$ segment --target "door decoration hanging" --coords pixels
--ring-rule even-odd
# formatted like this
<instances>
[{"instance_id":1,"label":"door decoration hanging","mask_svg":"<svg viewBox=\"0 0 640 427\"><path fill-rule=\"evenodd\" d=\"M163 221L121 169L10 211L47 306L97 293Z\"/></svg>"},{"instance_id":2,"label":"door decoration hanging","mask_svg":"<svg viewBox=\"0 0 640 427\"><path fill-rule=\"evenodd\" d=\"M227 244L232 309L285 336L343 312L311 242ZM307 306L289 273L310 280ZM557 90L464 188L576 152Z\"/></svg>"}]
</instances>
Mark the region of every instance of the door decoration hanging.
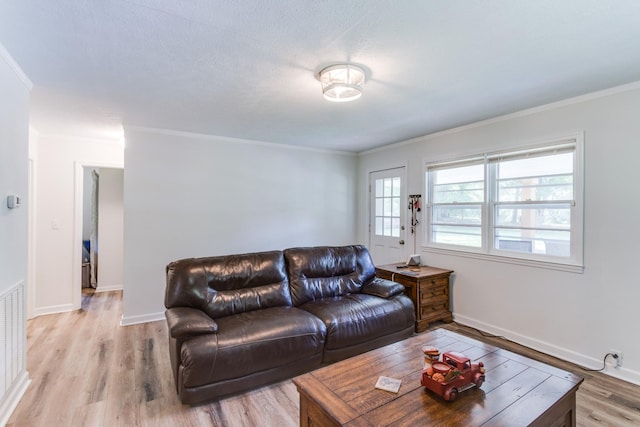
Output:
<instances>
[{"instance_id":1,"label":"door decoration hanging","mask_svg":"<svg viewBox=\"0 0 640 427\"><path fill-rule=\"evenodd\" d=\"M409 203L408 207L411 212L411 229L410 227L411 234L414 234L416 226L419 224L418 214L421 210L421 197L420 193L415 195L409 195Z\"/></svg>"}]
</instances>

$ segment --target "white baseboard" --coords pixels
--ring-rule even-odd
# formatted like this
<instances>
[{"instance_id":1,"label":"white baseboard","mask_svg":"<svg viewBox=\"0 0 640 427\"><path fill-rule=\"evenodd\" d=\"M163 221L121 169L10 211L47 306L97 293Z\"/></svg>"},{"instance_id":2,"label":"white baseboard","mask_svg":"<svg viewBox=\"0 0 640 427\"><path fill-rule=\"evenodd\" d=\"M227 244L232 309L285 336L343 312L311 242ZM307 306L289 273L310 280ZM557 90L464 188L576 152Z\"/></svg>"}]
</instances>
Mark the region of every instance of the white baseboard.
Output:
<instances>
[{"instance_id":1,"label":"white baseboard","mask_svg":"<svg viewBox=\"0 0 640 427\"><path fill-rule=\"evenodd\" d=\"M16 407L25 393L31 381L27 371L24 371L16 380L15 382L3 397L0 403L0 426L5 426Z\"/></svg>"},{"instance_id":2,"label":"white baseboard","mask_svg":"<svg viewBox=\"0 0 640 427\"><path fill-rule=\"evenodd\" d=\"M165 320L165 315L163 311L158 313L152 313L150 314L122 317L120 324L122 326L126 326L157 321Z\"/></svg>"},{"instance_id":3,"label":"white baseboard","mask_svg":"<svg viewBox=\"0 0 640 427\"><path fill-rule=\"evenodd\" d=\"M454 320L459 324L472 327L492 334L502 336L517 343L541 352L581 366L590 369L598 369L602 368L603 359L595 358L543 341L539 340L517 333L513 331L482 322L475 319L454 313ZM640 372L623 367L617 368L610 366L606 366L602 373L640 386Z\"/></svg>"},{"instance_id":4,"label":"white baseboard","mask_svg":"<svg viewBox=\"0 0 640 427\"><path fill-rule=\"evenodd\" d=\"M72 311L75 309L72 304L63 304L59 305L42 307L35 308L35 316L39 316L44 315L53 314Z\"/></svg>"},{"instance_id":5,"label":"white baseboard","mask_svg":"<svg viewBox=\"0 0 640 427\"><path fill-rule=\"evenodd\" d=\"M104 292L117 291L123 290L123 285L121 284L119 285L104 286L98 285L98 286L95 290L96 293Z\"/></svg>"}]
</instances>

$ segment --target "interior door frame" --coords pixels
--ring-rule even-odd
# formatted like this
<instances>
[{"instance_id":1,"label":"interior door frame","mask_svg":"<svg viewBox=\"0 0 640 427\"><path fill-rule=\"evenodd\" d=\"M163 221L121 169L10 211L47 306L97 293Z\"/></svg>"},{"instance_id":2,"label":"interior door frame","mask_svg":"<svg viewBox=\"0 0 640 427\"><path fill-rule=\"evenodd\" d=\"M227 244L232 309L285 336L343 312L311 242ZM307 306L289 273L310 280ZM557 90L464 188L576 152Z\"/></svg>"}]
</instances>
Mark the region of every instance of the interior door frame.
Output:
<instances>
[{"instance_id":1,"label":"interior door frame","mask_svg":"<svg viewBox=\"0 0 640 427\"><path fill-rule=\"evenodd\" d=\"M373 192L372 185L372 174L386 171L394 169L402 169L403 173L402 177L404 185L404 200L401 200L401 210L402 208L402 203L407 201L407 197L409 193L408 186L408 162L404 162L373 169L367 169L367 173L365 193L367 194L367 206L366 210L367 214L366 230L367 236L367 243L368 247L372 247L372 232L373 222L372 201L372 196ZM404 227L405 237L405 243L403 246L403 254L405 258L407 255L406 234L408 222L408 216L405 212L404 221L400 227Z\"/></svg>"},{"instance_id":2,"label":"interior door frame","mask_svg":"<svg viewBox=\"0 0 640 427\"><path fill-rule=\"evenodd\" d=\"M124 163L106 163L75 161L74 203L73 236L72 278L72 309L80 309L82 300L82 279L81 275L82 263L82 240L84 185L84 167L99 168L124 169Z\"/></svg>"},{"instance_id":3,"label":"interior door frame","mask_svg":"<svg viewBox=\"0 0 640 427\"><path fill-rule=\"evenodd\" d=\"M36 247L37 241L36 237L37 191L37 160L35 156L32 156L30 151L29 160L29 182L27 203L28 209L28 260L27 293L27 320L36 317L36 256L37 252Z\"/></svg>"}]
</instances>

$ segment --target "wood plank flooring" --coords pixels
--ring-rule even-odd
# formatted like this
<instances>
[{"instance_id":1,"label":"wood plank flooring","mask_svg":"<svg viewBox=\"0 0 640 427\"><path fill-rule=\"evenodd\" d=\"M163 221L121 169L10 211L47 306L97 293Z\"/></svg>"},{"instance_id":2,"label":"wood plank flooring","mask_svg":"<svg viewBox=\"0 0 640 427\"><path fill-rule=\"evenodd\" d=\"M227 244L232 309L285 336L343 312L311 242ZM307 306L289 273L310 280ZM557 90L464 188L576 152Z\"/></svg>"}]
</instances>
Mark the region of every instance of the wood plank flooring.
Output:
<instances>
[{"instance_id":1,"label":"wood plank flooring","mask_svg":"<svg viewBox=\"0 0 640 427\"><path fill-rule=\"evenodd\" d=\"M299 419L299 397L294 385L289 380L239 395L195 407L183 406L176 395L169 363L166 325L164 321L120 327L122 292L93 293L88 289L83 296L83 309L74 312L44 316L28 321L28 368L32 383L9 421L8 426L226 426L297 426ZM500 339L483 337L473 330L455 324L435 325L467 334L584 376L585 380L578 393L578 426L640 426L640 387L597 373L584 372L574 365Z\"/></svg>"}]
</instances>

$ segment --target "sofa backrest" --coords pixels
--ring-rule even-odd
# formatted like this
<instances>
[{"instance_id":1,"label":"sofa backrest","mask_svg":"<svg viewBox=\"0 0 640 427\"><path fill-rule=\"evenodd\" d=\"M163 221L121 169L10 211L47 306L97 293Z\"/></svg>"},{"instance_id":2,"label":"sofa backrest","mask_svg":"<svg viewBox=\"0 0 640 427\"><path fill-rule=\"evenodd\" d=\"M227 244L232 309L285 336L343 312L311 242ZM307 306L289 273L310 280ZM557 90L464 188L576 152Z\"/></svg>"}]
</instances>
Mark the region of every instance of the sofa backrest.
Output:
<instances>
[{"instance_id":1,"label":"sofa backrest","mask_svg":"<svg viewBox=\"0 0 640 427\"><path fill-rule=\"evenodd\" d=\"M327 297L331 297L360 292L362 286L375 278L375 267L368 251L364 246L356 245L357 246L292 248L284 251L293 305L298 306L310 301Z\"/></svg>"},{"instance_id":2,"label":"sofa backrest","mask_svg":"<svg viewBox=\"0 0 640 427\"><path fill-rule=\"evenodd\" d=\"M184 259L170 263L166 268L166 279L165 308L190 307L199 309L207 313L211 318L216 318L269 307L292 305L284 259L282 251L264 252L213 257Z\"/></svg>"}]
</instances>

